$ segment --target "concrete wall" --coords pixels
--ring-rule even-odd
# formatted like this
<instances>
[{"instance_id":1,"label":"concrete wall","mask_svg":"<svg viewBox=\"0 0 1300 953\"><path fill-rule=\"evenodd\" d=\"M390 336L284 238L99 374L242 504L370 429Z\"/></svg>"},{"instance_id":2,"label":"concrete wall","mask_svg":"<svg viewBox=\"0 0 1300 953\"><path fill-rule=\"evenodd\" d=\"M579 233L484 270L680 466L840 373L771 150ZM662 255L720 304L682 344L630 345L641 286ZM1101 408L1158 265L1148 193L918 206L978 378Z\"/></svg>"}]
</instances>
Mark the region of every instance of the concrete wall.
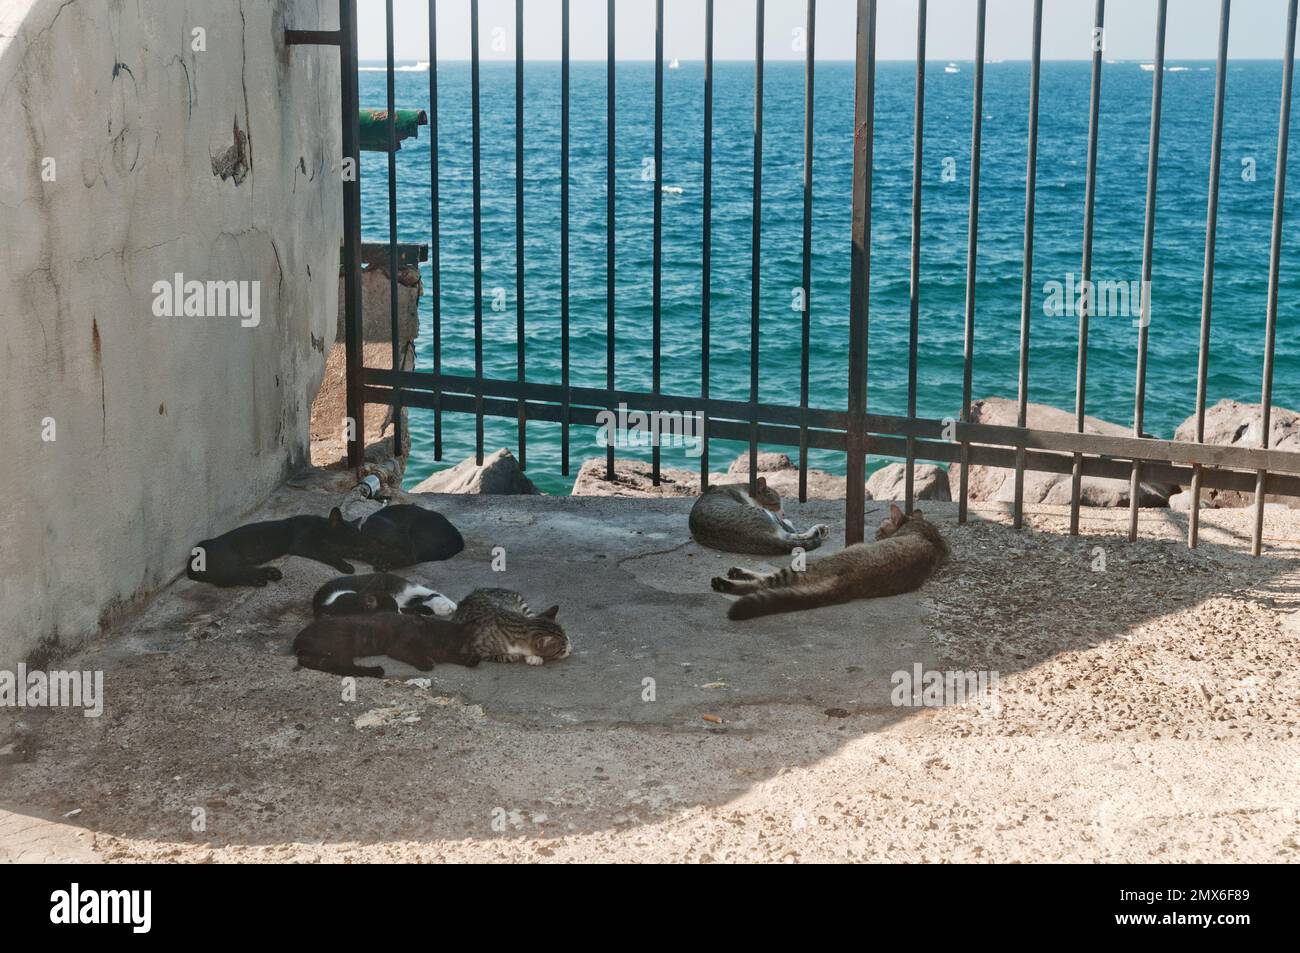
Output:
<instances>
[{"instance_id":1,"label":"concrete wall","mask_svg":"<svg viewBox=\"0 0 1300 953\"><path fill-rule=\"evenodd\" d=\"M330 48L283 47L284 28L336 28L338 7L330 0L0 0L0 368L0 669L69 649L178 574L196 540L231 528L307 455L309 409L335 328L341 217L338 54ZM260 324L246 328L236 316L159 316L154 285L181 272L187 280L260 282Z\"/></svg>"}]
</instances>

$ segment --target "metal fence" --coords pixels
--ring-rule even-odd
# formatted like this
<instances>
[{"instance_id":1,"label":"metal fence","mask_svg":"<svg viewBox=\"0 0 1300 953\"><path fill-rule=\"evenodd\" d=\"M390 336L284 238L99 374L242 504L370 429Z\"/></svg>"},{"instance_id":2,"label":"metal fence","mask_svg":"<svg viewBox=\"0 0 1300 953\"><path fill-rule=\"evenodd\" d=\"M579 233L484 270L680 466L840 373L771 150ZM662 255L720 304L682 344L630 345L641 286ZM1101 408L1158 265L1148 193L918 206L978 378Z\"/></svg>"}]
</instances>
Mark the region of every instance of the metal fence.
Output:
<instances>
[{"instance_id":1,"label":"metal fence","mask_svg":"<svg viewBox=\"0 0 1300 953\"><path fill-rule=\"evenodd\" d=\"M816 0L806 0L803 205L801 386L799 406L759 402L759 331L765 2L755 0L755 86L749 401L719 400L709 394L714 3L705 0L704 155L700 394L665 394L660 387L663 142L663 0L655 0L655 37L652 386L649 392L618 389L615 377L615 158L615 1L607 0L607 371L604 389L569 385L569 159L570 3L562 0L560 198L561 384L528 381L525 361L523 157L523 0L515 0L517 349L515 380L484 377L478 0L470 0L475 321L475 376L443 374L439 238L436 0L429 0L429 58L433 368L401 371L398 356L396 268L391 268L393 370L362 366L359 173L344 183L344 250L348 410L354 429L348 464L360 466L365 441L363 405L373 403L433 409L436 459L441 459L443 413L474 414L477 457L482 463L485 415L517 419L520 464L526 465L528 421L550 421L562 426L562 472L569 474L570 427L597 427L598 415L624 404L632 410L703 414L702 485L708 486L708 438L748 441L752 488L760 443L799 448L800 499L806 499L808 450L814 448L846 452L846 544L863 540L867 453L906 460L906 506L913 505L913 465L918 458L960 463L959 520L967 519L970 464L1014 469L1013 523L1023 525L1025 471L1071 474L1071 533L1078 533L1081 479L1089 475L1130 481L1129 539L1136 539L1141 479L1193 487L1188 544L1197 544L1200 490L1208 488L1254 492L1253 553L1260 553L1265 494L1300 497L1300 454L1269 449L1270 418L1297 0L1288 1L1270 248L1263 377L1261 385L1262 439L1259 447L1206 445L1203 440L1230 2L1222 0L1214 104L1197 379L1196 443L1142 436L1150 296L1143 293L1137 350L1133 436L1084 434L1090 296L1080 299L1074 432L1027 428L1036 170L1043 3L1033 2L1019 354L1017 427L971 422L986 0L977 0L964 336L963 413L955 424L917 416L923 125L927 2L918 3L912 192L908 415L869 414L867 388L877 0L857 0L852 238L845 260L851 279L847 407L840 409L809 407L809 353ZM359 171L356 0L339 0L339 31L289 31L288 43L338 44L341 50L344 159ZM1157 0L1141 287L1150 287L1168 0ZM1102 47L1093 43L1081 279L1090 282ZM389 143L396 143L392 0L386 0ZM395 158L389 150L389 260L397 261ZM1104 29L1105 1L1095 0L1094 38ZM652 475L660 481L659 446L652 447ZM615 447L609 443L606 476L614 476Z\"/></svg>"}]
</instances>

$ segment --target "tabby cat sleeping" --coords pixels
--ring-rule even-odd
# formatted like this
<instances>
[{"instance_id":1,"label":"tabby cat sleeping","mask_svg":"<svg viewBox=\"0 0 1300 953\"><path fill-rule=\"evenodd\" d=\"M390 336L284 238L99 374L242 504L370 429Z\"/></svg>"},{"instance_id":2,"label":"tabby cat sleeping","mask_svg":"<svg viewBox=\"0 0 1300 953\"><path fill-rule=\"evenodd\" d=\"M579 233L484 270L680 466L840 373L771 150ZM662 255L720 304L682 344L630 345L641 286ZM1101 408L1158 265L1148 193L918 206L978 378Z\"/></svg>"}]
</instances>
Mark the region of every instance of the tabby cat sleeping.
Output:
<instances>
[{"instance_id":1,"label":"tabby cat sleeping","mask_svg":"<svg viewBox=\"0 0 1300 953\"><path fill-rule=\"evenodd\" d=\"M800 533L784 516L779 495L767 485L765 478L758 478L755 495L751 496L745 484L723 484L710 486L696 501L689 515L690 531L697 543L723 551L765 555L787 554L797 547L807 550L819 547L828 534L828 527L822 523Z\"/></svg>"},{"instance_id":2,"label":"tabby cat sleeping","mask_svg":"<svg viewBox=\"0 0 1300 953\"><path fill-rule=\"evenodd\" d=\"M542 665L545 661L567 658L571 652L571 643L561 626L555 621L559 606L554 606L540 613L533 613L520 595L512 591L498 588L481 588L473 591L460 602L452 618L456 622L466 624L474 630L474 647L487 660L499 662L515 662L523 659L528 665Z\"/></svg>"},{"instance_id":3,"label":"tabby cat sleeping","mask_svg":"<svg viewBox=\"0 0 1300 953\"><path fill-rule=\"evenodd\" d=\"M803 572L788 568L766 574L733 567L726 576L712 579L713 590L742 596L729 607L729 618L736 620L912 591L918 588L949 555L949 548L936 527L924 519L920 509L907 518L897 505L891 505L889 518L881 523L874 543L856 543L833 555L809 563Z\"/></svg>"}]
</instances>

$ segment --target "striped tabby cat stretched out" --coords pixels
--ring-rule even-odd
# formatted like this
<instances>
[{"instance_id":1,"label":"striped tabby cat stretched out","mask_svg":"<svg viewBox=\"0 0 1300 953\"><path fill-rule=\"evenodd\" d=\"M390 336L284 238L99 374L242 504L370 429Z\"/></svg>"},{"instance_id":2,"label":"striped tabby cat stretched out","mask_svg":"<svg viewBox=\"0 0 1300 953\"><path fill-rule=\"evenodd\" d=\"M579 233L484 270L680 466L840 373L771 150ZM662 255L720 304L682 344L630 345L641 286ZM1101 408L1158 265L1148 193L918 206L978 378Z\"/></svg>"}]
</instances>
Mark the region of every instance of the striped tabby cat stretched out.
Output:
<instances>
[{"instance_id":1,"label":"striped tabby cat stretched out","mask_svg":"<svg viewBox=\"0 0 1300 953\"><path fill-rule=\"evenodd\" d=\"M712 587L715 591L742 596L730 606L728 617L737 620L846 602L851 600L893 595L916 590L947 558L950 550L935 526L924 519L920 509L908 517L895 505L891 505L889 518L881 523L875 542L854 544L837 553L809 563L803 572L787 568L769 573L758 573L736 567L729 570L727 577L714 577Z\"/></svg>"},{"instance_id":2,"label":"striped tabby cat stretched out","mask_svg":"<svg viewBox=\"0 0 1300 953\"><path fill-rule=\"evenodd\" d=\"M828 534L828 527L822 523L800 533L784 516L779 495L768 486L764 478L758 478L756 495L751 496L745 484L723 484L711 486L696 500L689 517L690 531L696 542L711 548L732 552L766 555L787 554L797 547L807 550L819 547Z\"/></svg>"}]
</instances>

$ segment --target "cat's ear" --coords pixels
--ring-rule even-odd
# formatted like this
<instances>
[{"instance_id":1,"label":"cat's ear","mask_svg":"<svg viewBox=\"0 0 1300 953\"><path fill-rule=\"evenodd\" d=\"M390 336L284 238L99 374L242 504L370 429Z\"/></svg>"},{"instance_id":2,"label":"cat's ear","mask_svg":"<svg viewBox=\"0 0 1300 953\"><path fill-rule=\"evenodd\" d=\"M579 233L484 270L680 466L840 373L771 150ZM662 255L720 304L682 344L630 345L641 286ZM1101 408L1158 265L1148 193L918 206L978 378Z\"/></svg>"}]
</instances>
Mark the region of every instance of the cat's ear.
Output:
<instances>
[{"instance_id":1,"label":"cat's ear","mask_svg":"<svg viewBox=\"0 0 1300 953\"><path fill-rule=\"evenodd\" d=\"M767 489L767 480L763 477L758 477L756 484L756 488L761 491Z\"/></svg>"},{"instance_id":2,"label":"cat's ear","mask_svg":"<svg viewBox=\"0 0 1300 953\"><path fill-rule=\"evenodd\" d=\"M344 522L343 516L339 507L334 507L329 514L329 523L332 528L339 528Z\"/></svg>"},{"instance_id":3,"label":"cat's ear","mask_svg":"<svg viewBox=\"0 0 1300 953\"><path fill-rule=\"evenodd\" d=\"M902 510L895 504L891 502L890 509L890 521L896 526L901 526L906 519Z\"/></svg>"},{"instance_id":4,"label":"cat's ear","mask_svg":"<svg viewBox=\"0 0 1300 953\"><path fill-rule=\"evenodd\" d=\"M539 613L538 616L544 618L555 619L558 613L559 605L554 605Z\"/></svg>"}]
</instances>

